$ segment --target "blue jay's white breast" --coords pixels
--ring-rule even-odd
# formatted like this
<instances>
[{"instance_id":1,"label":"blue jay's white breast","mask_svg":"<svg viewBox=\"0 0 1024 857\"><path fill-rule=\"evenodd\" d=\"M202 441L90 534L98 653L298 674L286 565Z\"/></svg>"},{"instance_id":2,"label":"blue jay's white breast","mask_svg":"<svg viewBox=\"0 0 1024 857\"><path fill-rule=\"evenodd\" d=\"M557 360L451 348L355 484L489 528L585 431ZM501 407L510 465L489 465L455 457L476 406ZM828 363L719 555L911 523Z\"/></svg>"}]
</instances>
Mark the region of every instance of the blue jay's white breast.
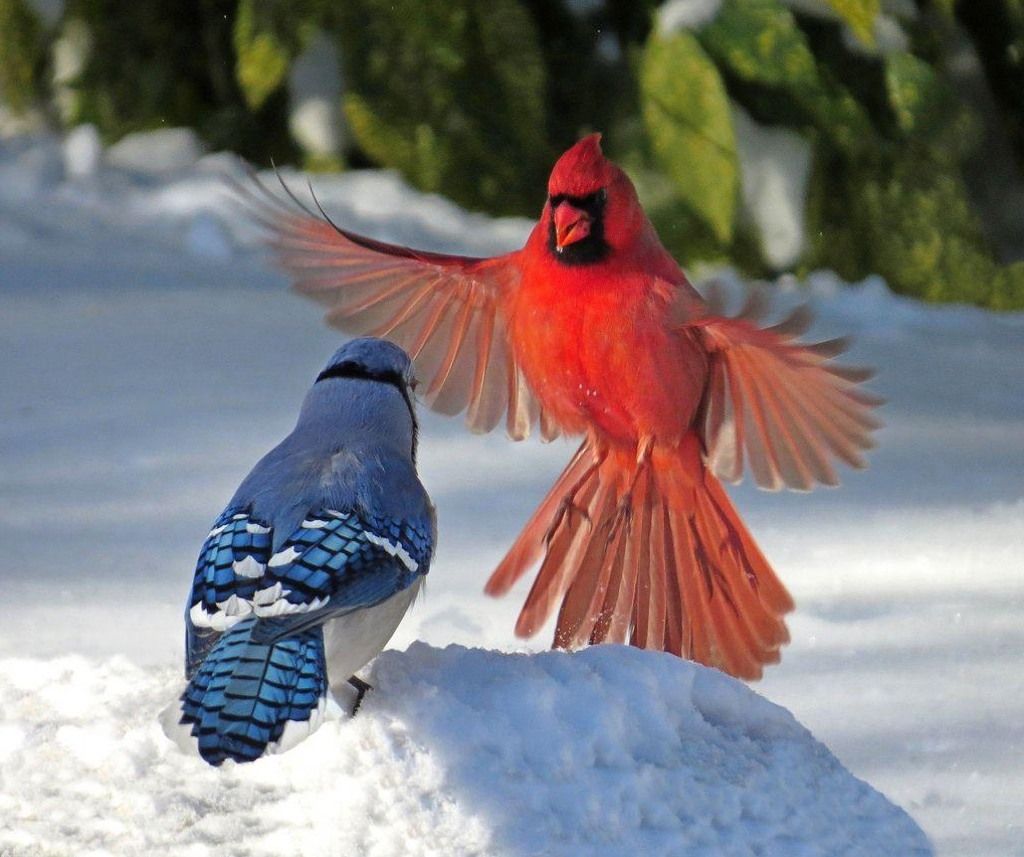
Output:
<instances>
[{"instance_id":1,"label":"blue jay's white breast","mask_svg":"<svg viewBox=\"0 0 1024 857\"><path fill-rule=\"evenodd\" d=\"M364 608L328 621L324 626L325 648L330 679L335 686L343 683L382 651L394 633L416 596L422 584L421 577L408 587L375 606Z\"/></svg>"}]
</instances>

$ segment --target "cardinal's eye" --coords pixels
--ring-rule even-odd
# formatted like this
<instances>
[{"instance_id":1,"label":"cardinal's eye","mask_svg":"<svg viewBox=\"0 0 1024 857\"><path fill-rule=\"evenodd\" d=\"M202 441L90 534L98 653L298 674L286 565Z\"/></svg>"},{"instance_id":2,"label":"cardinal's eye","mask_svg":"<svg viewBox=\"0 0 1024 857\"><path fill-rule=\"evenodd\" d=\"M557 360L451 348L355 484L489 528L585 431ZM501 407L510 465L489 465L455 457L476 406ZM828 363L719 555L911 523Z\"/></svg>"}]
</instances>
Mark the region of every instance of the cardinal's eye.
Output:
<instances>
[{"instance_id":1,"label":"cardinal's eye","mask_svg":"<svg viewBox=\"0 0 1024 857\"><path fill-rule=\"evenodd\" d=\"M600 205L604 205L607 201L607 188L601 188L596 194L596 200Z\"/></svg>"}]
</instances>

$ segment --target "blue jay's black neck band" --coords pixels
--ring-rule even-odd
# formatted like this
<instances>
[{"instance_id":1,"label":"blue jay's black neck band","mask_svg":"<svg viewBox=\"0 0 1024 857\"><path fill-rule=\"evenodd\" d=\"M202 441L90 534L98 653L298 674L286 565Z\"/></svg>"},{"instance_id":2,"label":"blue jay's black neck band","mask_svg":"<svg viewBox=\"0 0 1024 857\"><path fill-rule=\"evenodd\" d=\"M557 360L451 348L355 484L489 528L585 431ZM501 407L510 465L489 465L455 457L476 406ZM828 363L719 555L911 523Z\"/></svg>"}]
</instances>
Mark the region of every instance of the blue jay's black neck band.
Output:
<instances>
[{"instance_id":1,"label":"blue jay's black neck band","mask_svg":"<svg viewBox=\"0 0 1024 857\"><path fill-rule=\"evenodd\" d=\"M373 371L361 364L350 361L342 361L322 371L317 377L315 383L334 378L375 381L393 386L401 393L409 411L413 427L413 446L412 457L415 462L418 431L418 423L408 384L402 374L394 370L380 371Z\"/></svg>"},{"instance_id":2,"label":"blue jay's black neck band","mask_svg":"<svg viewBox=\"0 0 1024 857\"><path fill-rule=\"evenodd\" d=\"M393 370L376 372L368 369L363 365L348 361L344 361L327 368L317 376L316 383L332 378L343 378L369 380L389 384L397 388L405 394L406 384L404 377L399 373Z\"/></svg>"}]
</instances>

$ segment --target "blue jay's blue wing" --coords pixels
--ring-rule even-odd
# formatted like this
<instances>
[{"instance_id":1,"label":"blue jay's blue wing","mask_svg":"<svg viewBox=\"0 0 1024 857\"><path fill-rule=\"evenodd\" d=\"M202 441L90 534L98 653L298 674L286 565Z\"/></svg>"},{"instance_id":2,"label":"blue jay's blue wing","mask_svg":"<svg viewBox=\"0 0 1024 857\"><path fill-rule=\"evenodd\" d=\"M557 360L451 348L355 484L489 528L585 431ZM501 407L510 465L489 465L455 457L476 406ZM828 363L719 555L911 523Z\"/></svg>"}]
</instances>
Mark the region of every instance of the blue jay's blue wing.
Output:
<instances>
[{"instance_id":1,"label":"blue jay's blue wing","mask_svg":"<svg viewBox=\"0 0 1024 857\"><path fill-rule=\"evenodd\" d=\"M410 585L428 569L432 548L432 533L414 522L392 522L376 517L326 510L309 516L269 560L259 588L253 595L254 612L263 620L254 632L260 640L270 641L323 622L329 617L382 602Z\"/></svg>"},{"instance_id":2,"label":"blue jay's blue wing","mask_svg":"<svg viewBox=\"0 0 1024 857\"><path fill-rule=\"evenodd\" d=\"M229 758L246 762L290 743L289 734L305 735L315 729L326 706L328 682L321 625L332 617L384 602L428 572L433 543L432 521L391 522L388 518L327 509L308 515L274 554L268 546L272 533L245 511L230 510L219 518L201 553L189 606L189 684L182 697L182 724L188 725L203 757L213 765ZM259 567L257 578L246 574Z\"/></svg>"},{"instance_id":3,"label":"blue jay's blue wing","mask_svg":"<svg viewBox=\"0 0 1024 857\"><path fill-rule=\"evenodd\" d=\"M433 539L429 521L394 521L385 517L327 510L308 515L276 553L271 553L273 530L245 509L229 508L218 518L200 552L186 614L186 675L189 679L223 633L251 614L264 618L304 615L322 622L332 614L377 603L405 588L429 568ZM275 628L312 625L318 622L276 623Z\"/></svg>"},{"instance_id":4,"label":"blue jay's blue wing","mask_svg":"<svg viewBox=\"0 0 1024 857\"><path fill-rule=\"evenodd\" d=\"M402 570L400 589L426 571L430 556L430 541L405 522L397 523L388 529L375 520L368 521L356 513L326 510L308 516L297 529L269 559L259 589L253 595L257 615L268 617L303 610L317 609L331 600L339 607L364 605L373 601L348 601L351 586L362 578L375 575L393 567ZM382 594L385 598L396 590Z\"/></svg>"},{"instance_id":5,"label":"blue jay's blue wing","mask_svg":"<svg viewBox=\"0 0 1024 857\"><path fill-rule=\"evenodd\" d=\"M256 519L245 509L227 508L215 522L199 553L186 615L186 674L189 678L213 645L220 634L252 612L251 602L271 556L272 530L266 522Z\"/></svg>"}]
</instances>

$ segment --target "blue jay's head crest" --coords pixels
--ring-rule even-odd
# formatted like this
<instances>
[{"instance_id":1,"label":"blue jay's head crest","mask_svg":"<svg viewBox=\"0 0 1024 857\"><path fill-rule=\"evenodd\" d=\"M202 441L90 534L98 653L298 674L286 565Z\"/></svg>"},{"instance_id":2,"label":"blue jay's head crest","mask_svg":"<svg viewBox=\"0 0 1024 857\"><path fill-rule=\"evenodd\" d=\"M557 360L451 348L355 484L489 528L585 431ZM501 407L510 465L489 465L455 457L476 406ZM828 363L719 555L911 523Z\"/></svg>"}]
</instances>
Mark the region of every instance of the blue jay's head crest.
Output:
<instances>
[{"instance_id":1,"label":"blue jay's head crest","mask_svg":"<svg viewBox=\"0 0 1024 857\"><path fill-rule=\"evenodd\" d=\"M413 399L413 395L417 382L411 360L403 349L388 341L373 337L363 337L352 340L339 348L316 379L314 386L333 379L363 380L391 385L401 393L408 408L412 423L412 453L414 461L417 443L418 426Z\"/></svg>"}]
</instances>

